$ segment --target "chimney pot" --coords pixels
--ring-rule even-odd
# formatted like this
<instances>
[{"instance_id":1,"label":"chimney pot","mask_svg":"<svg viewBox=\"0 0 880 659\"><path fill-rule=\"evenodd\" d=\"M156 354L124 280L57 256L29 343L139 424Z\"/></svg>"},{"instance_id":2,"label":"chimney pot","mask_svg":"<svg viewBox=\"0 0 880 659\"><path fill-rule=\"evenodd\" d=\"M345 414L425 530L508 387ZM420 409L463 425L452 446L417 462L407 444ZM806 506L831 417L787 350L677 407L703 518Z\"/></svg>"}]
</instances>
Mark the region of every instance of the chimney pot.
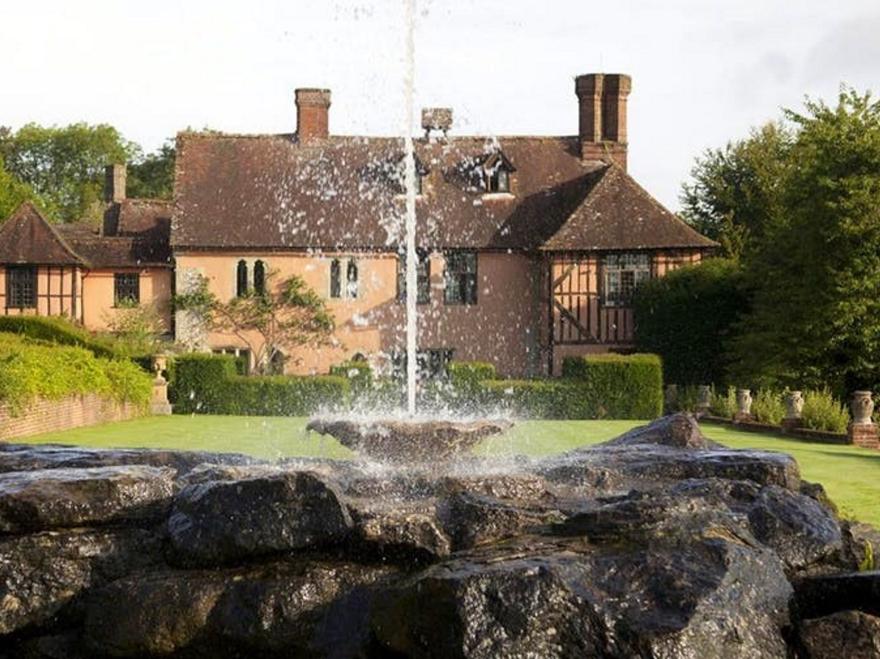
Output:
<instances>
[{"instance_id":1,"label":"chimney pot","mask_svg":"<svg viewBox=\"0 0 880 659\"><path fill-rule=\"evenodd\" d=\"M295 101L297 109L297 138L299 142L306 143L326 139L329 135L329 108L331 104L331 93L329 89L301 88L295 90Z\"/></svg>"},{"instance_id":2,"label":"chimney pot","mask_svg":"<svg viewBox=\"0 0 880 659\"><path fill-rule=\"evenodd\" d=\"M422 108L422 127L427 138L432 130L441 130L445 136L452 127L453 119L453 112L452 108L447 108L440 107L436 108Z\"/></svg>"},{"instance_id":3,"label":"chimney pot","mask_svg":"<svg viewBox=\"0 0 880 659\"><path fill-rule=\"evenodd\" d=\"M127 168L125 163L116 163L105 166L104 198L106 203L120 203L126 199L126 190Z\"/></svg>"}]
</instances>

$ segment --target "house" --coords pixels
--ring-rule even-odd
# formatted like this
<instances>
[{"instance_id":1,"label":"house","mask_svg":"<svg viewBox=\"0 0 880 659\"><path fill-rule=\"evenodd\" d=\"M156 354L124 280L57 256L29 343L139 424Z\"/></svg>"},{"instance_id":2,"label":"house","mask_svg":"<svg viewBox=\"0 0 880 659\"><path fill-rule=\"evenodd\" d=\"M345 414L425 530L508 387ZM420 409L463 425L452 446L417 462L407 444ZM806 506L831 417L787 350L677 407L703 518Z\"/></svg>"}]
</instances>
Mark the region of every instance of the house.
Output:
<instances>
[{"instance_id":1,"label":"house","mask_svg":"<svg viewBox=\"0 0 880 659\"><path fill-rule=\"evenodd\" d=\"M563 357L594 352L632 350L634 321L629 297L640 282L700 259L716 246L658 203L627 172L627 105L631 78L620 74L589 74L576 78L578 135L557 137L455 136L449 108L423 110L424 136L416 140L419 345L423 367L439 372L449 359L490 361L506 377L559 373ZM183 133L178 136L174 207L171 213L170 241L175 290L186 293L202 276L222 300L263 286L270 271L282 279L295 273L326 298L337 324L333 345L286 356L287 373L326 373L330 366L359 355L381 368L400 367L404 344L403 233L405 198L403 184L404 143L401 138L339 136L329 133L330 90L300 89L296 90L297 130L293 134L265 135ZM96 243L124 240L154 243L160 254L159 218L168 210L154 206L137 221L130 219L139 200L112 199L104 231L82 239ZM206 330L194 316L179 310L173 323L176 339L195 348L249 355L241 337ZM73 259L75 229L45 226L39 230L62 258ZM141 276L157 281L169 268L152 258L139 262ZM38 245L10 262L0 246L2 264L32 264L43 252ZM156 286L151 292L157 303L167 302L166 289ZM96 289L101 301L85 303L109 307L109 296ZM78 284L79 298L91 293ZM89 326L92 315L80 317Z\"/></svg>"},{"instance_id":2,"label":"house","mask_svg":"<svg viewBox=\"0 0 880 659\"><path fill-rule=\"evenodd\" d=\"M5 314L63 315L93 330L106 330L121 307L136 303L154 305L167 331L171 332L172 320L170 301L173 282L173 267L169 242L170 238L171 205L168 201L125 198L125 168L119 164L107 167L107 181L105 188L106 210L102 227L95 228L82 223L52 224L29 202L24 203L0 227L0 311Z\"/></svg>"}]
</instances>

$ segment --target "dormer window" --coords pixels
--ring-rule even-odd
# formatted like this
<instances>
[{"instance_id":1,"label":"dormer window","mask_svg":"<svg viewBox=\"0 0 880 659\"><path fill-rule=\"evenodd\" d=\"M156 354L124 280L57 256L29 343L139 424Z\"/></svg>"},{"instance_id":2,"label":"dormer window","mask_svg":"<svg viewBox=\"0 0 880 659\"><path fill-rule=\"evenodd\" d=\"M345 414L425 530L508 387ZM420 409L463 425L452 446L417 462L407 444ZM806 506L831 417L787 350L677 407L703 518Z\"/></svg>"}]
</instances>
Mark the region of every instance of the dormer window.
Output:
<instances>
[{"instance_id":1,"label":"dormer window","mask_svg":"<svg viewBox=\"0 0 880 659\"><path fill-rule=\"evenodd\" d=\"M485 193L491 194L500 193L510 193L510 176L516 169L507 157L499 150L484 157L479 167L479 177L481 186Z\"/></svg>"},{"instance_id":2,"label":"dormer window","mask_svg":"<svg viewBox=\"0 0 880 659\"><path fill-rule=\"evenodd\" d=\"M398 195L406 195L406 161L405 156L401 155L397 161L396 167L391 178ZM423 193L423 178L427 176L430 170L425 166L419 158L415 155L415 176L414 180L415 194L418 196Z\"/></svg>"}]
</instances>

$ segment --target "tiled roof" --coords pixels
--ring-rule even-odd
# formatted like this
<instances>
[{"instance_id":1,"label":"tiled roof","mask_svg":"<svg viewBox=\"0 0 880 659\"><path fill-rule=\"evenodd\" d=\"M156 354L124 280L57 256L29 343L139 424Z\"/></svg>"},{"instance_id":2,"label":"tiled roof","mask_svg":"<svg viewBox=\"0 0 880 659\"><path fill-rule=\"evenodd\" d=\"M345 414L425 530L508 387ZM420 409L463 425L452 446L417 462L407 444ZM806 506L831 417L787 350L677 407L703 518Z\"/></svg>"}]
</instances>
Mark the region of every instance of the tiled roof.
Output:
<instances>
[{"instance_id":1,"label":"tiled roof","mask_svg":"<svg viewBox=\"0 0 880 659\"><path fill-rule=\"evenodd\" d=\"M404 204L395 175L404 149L399 138L331 137L317 144L301 145L290 135L256 136L186 133L178 138L172 241L173 248L246 248L385 249L402 244ZM502 249L591 249L685 247L710 247L715 244L693 231L653 199L624 173L597 161L582 161L577 137L452 137L448 139L416 140L416 156L430 172L417 203L417 242L424 247ZM484 195L474 184L473 171L491 154L500 152L515 170L513 194Z\"/></svg>"},{"instance_id":2,"label":"tiled roof","mask_svg":"<svg viewBox=\"0 0 880 659\"><path fill-rule=\"evenodd\" d=\"M0 228L0 264L71 265L82 265L84 261L56 230L30 202L23 202Z\"/></svg>"},{"instance_id":3,"label":"tiled roof","mask_svg":"<svg viewBox=\"0 0 880 659\"><path fill-rule=\"evenodd\" d=\"M69 245L82 257L88 267L93 268L138 267L171 267L171 255L166 232L164 240L157 240L152 231L141 235L111 236L100 235L91 227L79 224L57 225L58 231Z\"/></svg>"}]
</instances>

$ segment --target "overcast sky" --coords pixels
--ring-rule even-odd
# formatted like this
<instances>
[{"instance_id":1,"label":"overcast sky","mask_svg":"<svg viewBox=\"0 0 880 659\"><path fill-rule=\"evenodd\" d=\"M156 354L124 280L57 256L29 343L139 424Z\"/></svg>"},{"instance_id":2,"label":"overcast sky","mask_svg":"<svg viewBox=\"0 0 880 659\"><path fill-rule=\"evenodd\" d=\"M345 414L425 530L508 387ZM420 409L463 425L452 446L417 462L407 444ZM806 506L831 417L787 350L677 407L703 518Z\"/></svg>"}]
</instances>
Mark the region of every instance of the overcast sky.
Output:
<instances>
[{"instance_id":1,"label":"overcast sky","mask_svg":"<svg viewBox=\"0 0 880 659\"><path fill-rule=\"evenodd\" d=\"M679 188L699 152L745 134L751 126L779 117L781 107L799 108L805 94L833 101L842 81L861 89L880 90L880 2L876 0L732 0L603 1L579 0L419 0L416 34L416 106L447 105L455 109L455 134L574 134L577 130L577 105L573 90L574 75L599 71L628 73L633 76L629 128L631 173L664 203L677 210ZM343 134L400 134L403 121L403 0L324 1L320 0L168 0L132 1L4 0L0 8L0 38L5 56L0 94L0 125L90 123L109 122L150 151L182 127L208 127L231 132L291 132L296 128L292 89L303 85L332 88L331 132Z\"/></svg>"}]
</instances>

